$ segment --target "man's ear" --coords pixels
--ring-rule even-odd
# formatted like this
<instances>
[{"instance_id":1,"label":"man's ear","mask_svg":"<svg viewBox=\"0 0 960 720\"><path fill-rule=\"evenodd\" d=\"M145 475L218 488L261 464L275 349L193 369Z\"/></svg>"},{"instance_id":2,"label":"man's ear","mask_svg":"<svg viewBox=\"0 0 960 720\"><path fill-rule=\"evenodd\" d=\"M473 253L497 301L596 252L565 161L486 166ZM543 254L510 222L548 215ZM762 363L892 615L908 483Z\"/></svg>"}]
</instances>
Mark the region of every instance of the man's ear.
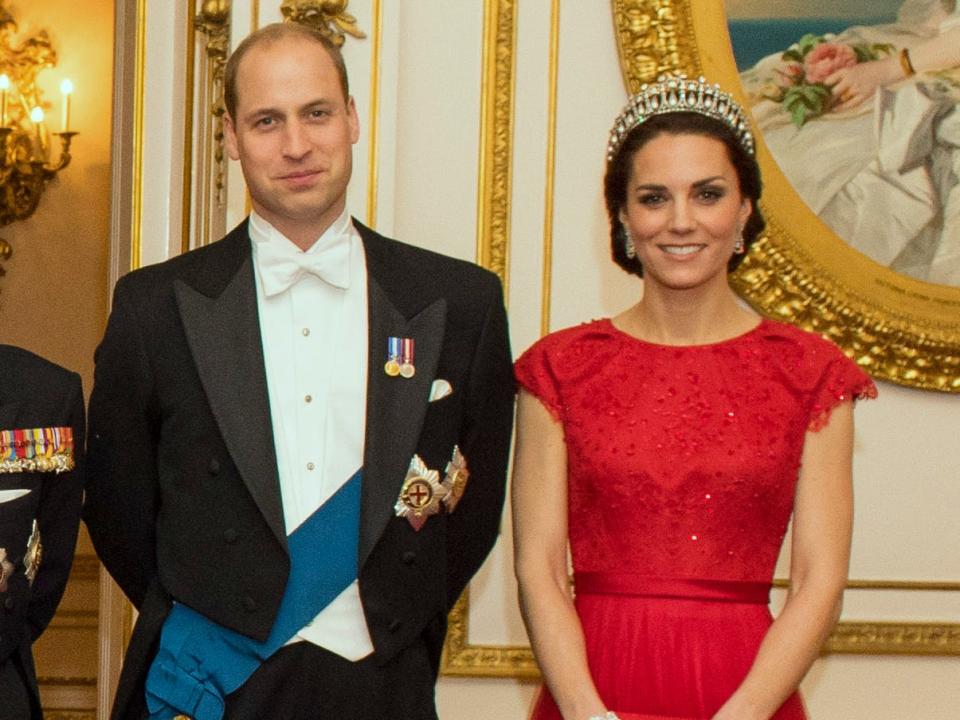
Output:
<instances>
[{"instance_id":1,"label":"man's ear","mask_svg":"<svg viewBox=\"0 0 960 720\"><path fill-rule=\"evenodd\" d=\"M224 141L228 156L233 160L239 160L239 150L235 128L233 120L229 113L225 112L223 116Z\"/></svg>"}]
</instances>

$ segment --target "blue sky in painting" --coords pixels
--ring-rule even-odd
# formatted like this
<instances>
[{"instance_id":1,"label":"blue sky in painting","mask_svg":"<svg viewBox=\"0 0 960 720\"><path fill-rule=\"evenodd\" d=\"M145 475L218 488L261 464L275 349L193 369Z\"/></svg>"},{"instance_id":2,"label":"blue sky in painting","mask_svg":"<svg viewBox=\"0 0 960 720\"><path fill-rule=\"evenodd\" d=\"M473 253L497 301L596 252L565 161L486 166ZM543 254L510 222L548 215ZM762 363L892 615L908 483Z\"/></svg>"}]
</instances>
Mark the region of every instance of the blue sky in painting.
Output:
<instances>
[{"instance_id":1,"label":"blue sky in painting","mask_svg":"<svg viewBox=\"0 0 960 720\"><path fill-rule=\"evenodd\" d=\"M895 15L868 16L857 18L816 17L800 18L779 18L728 20L730 34L738 69L743 70L749 68L762 58L772 53L781 52L807 33L821 34L828 33L836 33L854 25L872 25L891 22L895 19Z\"/></svg>"},{"instance_id":2,"label":"blue sky in painting","mask_svg":"<svg viewBox=\"0 0 960 720\"><path fill-rule=\"evenodd\" d=\"M794 0L725 0L730 33L738 68L742 70L748 68L767 55L782 51L807 33L836 33L854 25L870 25L893 22L903 0L805 0L801 3Z\"/></svg>"}]
</instances>

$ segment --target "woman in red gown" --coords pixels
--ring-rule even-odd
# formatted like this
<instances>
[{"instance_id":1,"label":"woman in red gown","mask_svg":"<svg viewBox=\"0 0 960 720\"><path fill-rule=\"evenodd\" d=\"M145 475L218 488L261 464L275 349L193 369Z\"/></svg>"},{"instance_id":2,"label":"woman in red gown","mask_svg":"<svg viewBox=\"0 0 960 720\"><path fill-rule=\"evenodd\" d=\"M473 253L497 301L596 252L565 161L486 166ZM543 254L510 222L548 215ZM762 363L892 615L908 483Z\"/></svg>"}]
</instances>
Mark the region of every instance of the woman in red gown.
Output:
<instances>
[{"instance_id":1,"label":"woman in red gown","mask_svg":"<svg viewBox=\"0 0 960 720\"><path fill-rule=\"evenodd\" d=\"M852 512L851 467L854 399L876 394L872 381L833 344L792 326L759 317L739 303L727 279L765 225L758 208L760 178L751 137L740 110L726 94L702 81L668 78L634 96L611 133L605 187L614 261L643 280L642 299L619 315L553 333L538 342L515 363L521 388L513 488L515 556L523 616L546 684L533 711L534 720L669 718L728 720L803 720L806 716L796 689L837 620L848 567ZM774 566L792 513L791 592L775 621L766 608ZM568 542L574 574L574 593L569 590Z\"/></svg>"}]
</instances>

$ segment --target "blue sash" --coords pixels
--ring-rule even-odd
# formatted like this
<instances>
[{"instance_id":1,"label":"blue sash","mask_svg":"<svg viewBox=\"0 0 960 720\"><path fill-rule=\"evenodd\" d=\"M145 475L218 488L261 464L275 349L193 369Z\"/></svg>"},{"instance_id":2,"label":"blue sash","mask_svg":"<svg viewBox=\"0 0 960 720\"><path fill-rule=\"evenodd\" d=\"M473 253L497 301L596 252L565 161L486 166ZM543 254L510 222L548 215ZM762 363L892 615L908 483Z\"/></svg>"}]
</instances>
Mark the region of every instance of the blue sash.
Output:
<instances>
[{"instance_id":1,"label":"blue sash","mask_svg":"<svg viewBox=\"0 0 960 720\"><path fill-rule=\"evenodd\" d=\"M266 641L259 642L215 623L183 604L175 603L164 623L157 653L149 670L146 682L147 705L151 720L168 720L181 713L197 720L221 720L225 706L224 698L243 684L261 664L305 626L357 578L361 469L287 538L291 565L286 587L274 625Z\"/></svg>"}]
</instances>

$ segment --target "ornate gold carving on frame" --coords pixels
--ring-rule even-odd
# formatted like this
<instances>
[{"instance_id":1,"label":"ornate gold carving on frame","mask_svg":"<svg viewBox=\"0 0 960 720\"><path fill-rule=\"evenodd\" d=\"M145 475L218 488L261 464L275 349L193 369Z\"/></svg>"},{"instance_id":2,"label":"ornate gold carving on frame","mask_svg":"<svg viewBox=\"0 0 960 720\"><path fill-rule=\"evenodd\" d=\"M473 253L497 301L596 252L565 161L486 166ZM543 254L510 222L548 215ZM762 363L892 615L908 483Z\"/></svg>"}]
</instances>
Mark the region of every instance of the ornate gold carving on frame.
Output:
<instances>
[{"instance_id":1,"label":"ornate gold carving on frame","mask_svg":"<svg viewBox=\"0 0 960 720\"><path fill-rule=\"evenodd\" d=\"M508 287L508 243L510 224L511 167L512 155L515 38L517 5L516 0L485 0L481 100L480 170L478 179L477 260L480 265L496 273L502 281L505 292Z\"/></svg>"},{"instance_id":2,"label":"ornate gold carving on frame","mask_svg":"<svg viewBox=\"0 0 960 720\"><path fill-rule=\"evenodd\" d=\"M924 283L898 274L871 261L850 248L806 208L770 156L761 138L759 154L766 185L764 211L769 221L766 236L756 244L733 279L737 291L761 312L830 337L874 377L913 387L960 393L960 288ZM739 91L739 78L729 45L723 4L677 0L611 0L622 73L631 93L661 72L677 70L692 76L704 73L731 89Z\"/></svg>"},{"instance_id":3,"label":"ornate gold carving on frame","mask_svg":"<svg viewBox=\"0 0 960 720\"><path fill-rule=\"evenodd\" d=\"M229 52L231 0L203 0L194 21L194 26L197 31L206 37L206 53L207 65L206 69L207 85L205 96L213 122L212 139L209 149L213 157L214 178L213 195L217 206L223 206L224 196L226 164L223 146L223 116L225 112L223 101L223 91L224 69Z\"/></svg>"},{"instance_id":4,"label":"ornate gold carving on frame","mask_svg":"<svg viewBox=\"0 0 960 720\"><path fill-rule=\"evenodd\" d=\"M960 655L960 624L864 622L843 622L838 625L826 643L825 652L830 653L865 654L951 655Z\"/></svg>"},{"instance_id":5,"label":"ornate gold carving on frame","mask_svg":"<svg viewBox=\"0 0 960 720\"><path fill-rule=\"evenodd\" d=\"M539 679L539 671L531 649L525 646L488 645L472 645L469 641L469 587L458 601L448 617L448 628L441 668L441 672L447 676L486 677L509 677L521 679Z\"/></svg>"},{"instance_id":6,"label":"ornate gold carving on frame","mask_svg":"<svg viewBox=\"0 0 960 720\"><path fill-rule=\"evenodd\" d=\"M625 84L632 94L637 92L643 83L653 81L661 74L689 68L695 66L696 46L687 6L672 0L613 0L613 14L618 51Z\"/></svg>"},{"instance_id":7,"label":"ornate gold carving on frame","mask_svg":"<svg viewBox=\"0 0 960 720\"><path fill-rule=\"evenodd\" d=\"M371 57L370 83L369 90L370 96L368 130L368 146L369 150L368 163L366 214L365 222L370 227L376 227L377 214L379 164L380 67L382 48L383 8L382 0L372 0Z\"/></svg>"},{"instance_id":8,"label":"ornate gold carving on frame","mask_svg":"<svg viewBox=\"0 0 960 720\"><path fill-rule=\"evenodd\" d=\"M280 9L285 21L296 22L310 26L318 30L331 39L338 47L342 47L348 34L359 39L367 38L365 33L358 28L356 18L345 11L350 0L283 0Z\"/></svg>"}]
</instances>

